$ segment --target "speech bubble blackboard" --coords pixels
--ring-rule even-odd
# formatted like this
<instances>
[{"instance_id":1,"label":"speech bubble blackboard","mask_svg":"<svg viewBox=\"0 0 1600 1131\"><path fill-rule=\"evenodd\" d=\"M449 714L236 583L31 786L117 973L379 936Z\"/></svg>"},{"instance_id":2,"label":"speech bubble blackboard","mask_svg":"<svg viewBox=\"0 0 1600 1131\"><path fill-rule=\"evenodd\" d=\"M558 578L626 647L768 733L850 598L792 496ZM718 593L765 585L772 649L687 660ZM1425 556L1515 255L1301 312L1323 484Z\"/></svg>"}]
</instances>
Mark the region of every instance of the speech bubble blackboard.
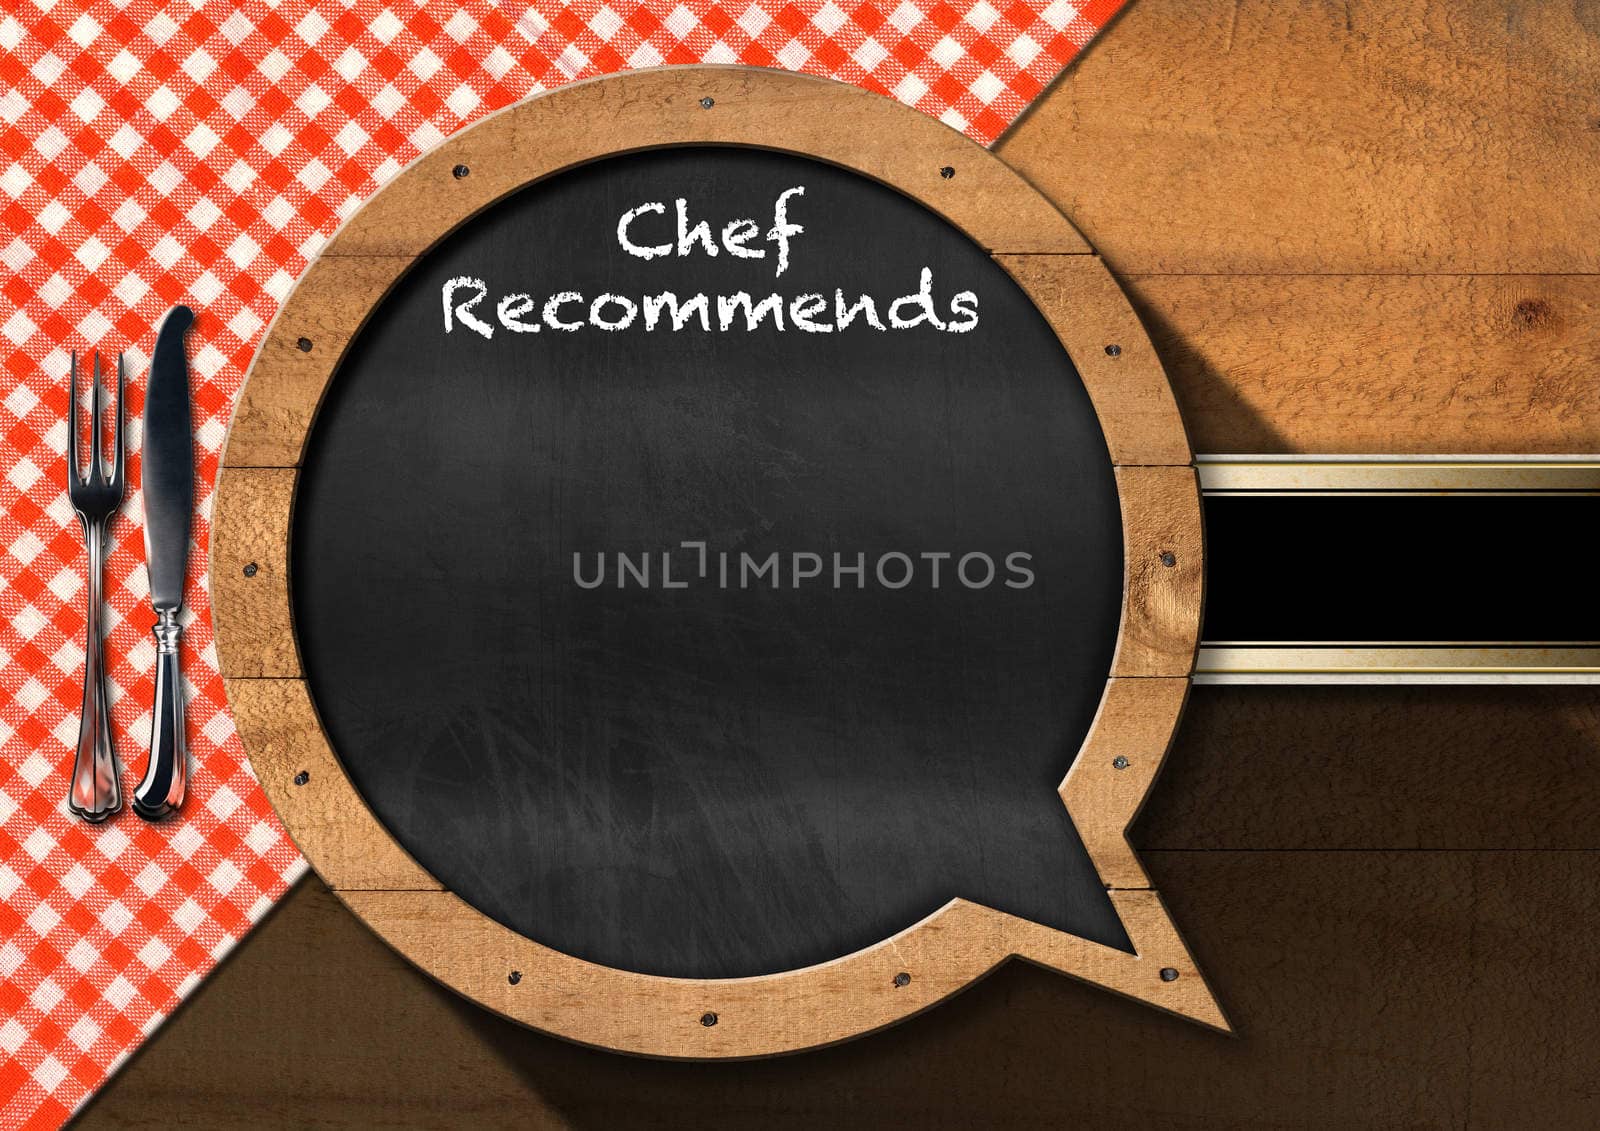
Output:
<instances>
[{"instance_id":1,"label":"speech bubble blackboard","mask_svg":"<svg viewBox=\"0 0 1600 1131\"><path fill-rule=\"evenodd\" d=\"M850 86L772 70L663 67L569 85L491 116L409 166L347 222L297 284L264 337L229 430L212 511L210 610L234 719L260 783L312 866L365 923L420 968L477 1003L529 1025L594 1046L673 1058L755 1057L828 1045L910 1017L1018 957L1221 1029L1227 1022L1124 834L1162 767L1195 668L1205 557L1194 461L1159 356L1113 276L1057 208L993 154L921 114Z\"/></svg>"},{"instance_id":2,"label":"speech bubble blackboard","mask_svg":"<svg viewBox=\"0 0 1600 1131\"><path fill-rule=\"evenodd\" d=\"M363 797L409 853L467 902L524 935L585 960L638 972L703 978L765 974L823 962L883 940L959 897L1125 950L1128 940L1056 792L1095 715L1115 648L1124 571L1114 471L1090 399L1051 328L1007 274L956 228L887 187L818 161L752 150L689 148L613 157L529 187L483 213L421 259L373 314L340 366L312 434L294 521L294 608L306 674L330 738ZM707 296L707 318L646 328L647 295ZM753 330L742 304L722 329L721 298L780 299Z\"/></svg>"}]
</instances>

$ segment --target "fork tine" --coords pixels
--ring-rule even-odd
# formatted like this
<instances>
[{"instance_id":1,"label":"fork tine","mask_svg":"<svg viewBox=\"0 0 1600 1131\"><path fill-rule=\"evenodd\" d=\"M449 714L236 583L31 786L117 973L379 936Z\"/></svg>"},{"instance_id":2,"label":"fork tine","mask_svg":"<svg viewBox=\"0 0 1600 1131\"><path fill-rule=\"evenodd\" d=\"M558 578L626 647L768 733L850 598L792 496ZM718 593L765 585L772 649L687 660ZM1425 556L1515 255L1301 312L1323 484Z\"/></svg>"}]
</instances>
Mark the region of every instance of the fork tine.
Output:
<instances>
[{"instance_id":1,"label":"fork tine","mask_svg":"<svg viewBox=\"0 0 1600 1131\"><path fill-rule=\"evenodd\" d=\"M90 483L102 483L104 478L102 428L102 408L103 394L101 384L101 371L99 354L97 349L94 354L93 367L93 387L91 401L91 422L90 467L86 477Z\"/></svg>"},{"instance_id":2,"label":"fork tine","mask_svg":"<svg viewBox=\"0 0 1600 1131\"><path fill-rule=\"evenodd\" d=\"M68 484L70 488L81 483L79 444L79 394L76 349L71 353L70 374L69 415L69 431L67 441Z\"/></svg>"},{"instance_id":3,"label":"fork tine","mask_svg":"<svg viewBox=\"0 0 1600 1131\"><path fill-rule=\"evenodd\" d=\"M119 492L123 491L124 483L125 455L124 431L125 415L124 407L125 395L125 374L123 353L119 352L117 359L117 377L116 416L115 420L113 466L111 486Z\"/></svg>"}]
</instances>

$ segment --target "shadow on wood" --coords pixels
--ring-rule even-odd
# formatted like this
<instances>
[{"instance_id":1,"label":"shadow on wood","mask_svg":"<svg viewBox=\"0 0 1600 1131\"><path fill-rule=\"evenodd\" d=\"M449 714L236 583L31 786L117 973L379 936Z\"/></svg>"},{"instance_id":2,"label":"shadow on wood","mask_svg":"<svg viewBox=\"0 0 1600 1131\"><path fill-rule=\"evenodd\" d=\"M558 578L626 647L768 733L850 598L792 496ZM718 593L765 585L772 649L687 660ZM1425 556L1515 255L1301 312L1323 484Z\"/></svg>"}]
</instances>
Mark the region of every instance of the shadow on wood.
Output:
<instances>
[{"instance_id":1,"label":"shadow on wood","mask_svg":"<svg viewBox=\"0 0 1600 1131\"><path fill-rule=\"evenodd\" d=\"M1076 1119L1111 1128L1256 1123L1298 1126L1583 1126L1596 1108L1591 1052L1600 1040L1600 977L1586 953L1600 899L1600 843L1589 799L1600 789L1600 715L1591 689L1371 689L1267 692L1257 689L1201 689L1136 839L1152 874L1240 1030L1236 1038L1220 1037L1046 972L1013 964L929 1014L847 1046L778 1060L703 1065L663 1063L586 1050L506 1024L425 980L360 926L315 879L306 882L87 1111L82 1127L144 1126L153 1112L206 1125L696 1127L758 1121L764 1126L1055 1126Z\"/></svg>"}]
</instances>

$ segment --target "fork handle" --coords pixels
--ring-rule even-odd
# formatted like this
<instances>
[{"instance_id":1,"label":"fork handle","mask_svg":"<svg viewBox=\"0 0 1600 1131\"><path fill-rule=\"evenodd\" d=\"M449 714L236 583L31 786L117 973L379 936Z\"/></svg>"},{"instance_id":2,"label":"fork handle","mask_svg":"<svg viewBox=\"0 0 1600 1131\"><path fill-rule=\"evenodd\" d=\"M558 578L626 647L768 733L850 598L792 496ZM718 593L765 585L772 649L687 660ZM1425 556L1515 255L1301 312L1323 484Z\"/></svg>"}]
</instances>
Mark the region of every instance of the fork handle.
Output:
<instances>
[{"instance_id":1,"label":"fork handle","mask_svg":"<svg viewBox=\"0 0 1600 1131\"><path fill-rule=\"evenodd\" d=\"M184 802L187 774L183 691L179 662L179 650L182 632L175 610L159 610L154 632L158 646L155 692L149 760L144 778L135 792L132 807L139 816L147 820L159 820L178 811Z\"/></svg>"},{"instance_id":2,"label":"fork handle","mask_svg":"<svg viewBox=\"0 0 1600 1131\"><path fill-rule=\"evenodd\" d=\"M102 585L105 523L83 521L88 558L87 581L87 625L85 649L85 671L79 733L68 800L70 810L84 820L94 823L102 822L121 808L120 788L113 744L101 636Z\"/></svg>"}]
</instances>

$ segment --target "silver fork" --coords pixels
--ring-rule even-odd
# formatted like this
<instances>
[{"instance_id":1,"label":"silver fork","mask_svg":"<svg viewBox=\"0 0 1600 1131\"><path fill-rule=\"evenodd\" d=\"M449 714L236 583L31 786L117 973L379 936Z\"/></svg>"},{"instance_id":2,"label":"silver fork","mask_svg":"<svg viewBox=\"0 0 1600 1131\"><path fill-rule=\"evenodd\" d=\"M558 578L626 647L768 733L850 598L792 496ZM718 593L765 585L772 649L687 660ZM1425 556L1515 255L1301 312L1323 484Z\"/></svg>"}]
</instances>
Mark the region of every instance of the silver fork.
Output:
<instances>
[{"instance_id":1,"label":"silver fork","mask_svg":"<svg viewBox=\"0 0 1600 1131\"><path fill-rule=\"evenodd\" d=\"M94 354L94 385L91 401L90 461L86 476L82 471L79 453L79 404L76 350L71 358L69 431L67 449L69 498L81 522L88 555L87 582L88 597L85 671L79 735L68 801L70 810L89 822L101 822L121 808L120 789L109 715L109 703L101 642L102 578L107 528L124 495L124 403L125 381L122 357L119 353L113 464L109 479L105 473L102 449L102 392L99 354Z\"/></svg>"}]
</instances>

